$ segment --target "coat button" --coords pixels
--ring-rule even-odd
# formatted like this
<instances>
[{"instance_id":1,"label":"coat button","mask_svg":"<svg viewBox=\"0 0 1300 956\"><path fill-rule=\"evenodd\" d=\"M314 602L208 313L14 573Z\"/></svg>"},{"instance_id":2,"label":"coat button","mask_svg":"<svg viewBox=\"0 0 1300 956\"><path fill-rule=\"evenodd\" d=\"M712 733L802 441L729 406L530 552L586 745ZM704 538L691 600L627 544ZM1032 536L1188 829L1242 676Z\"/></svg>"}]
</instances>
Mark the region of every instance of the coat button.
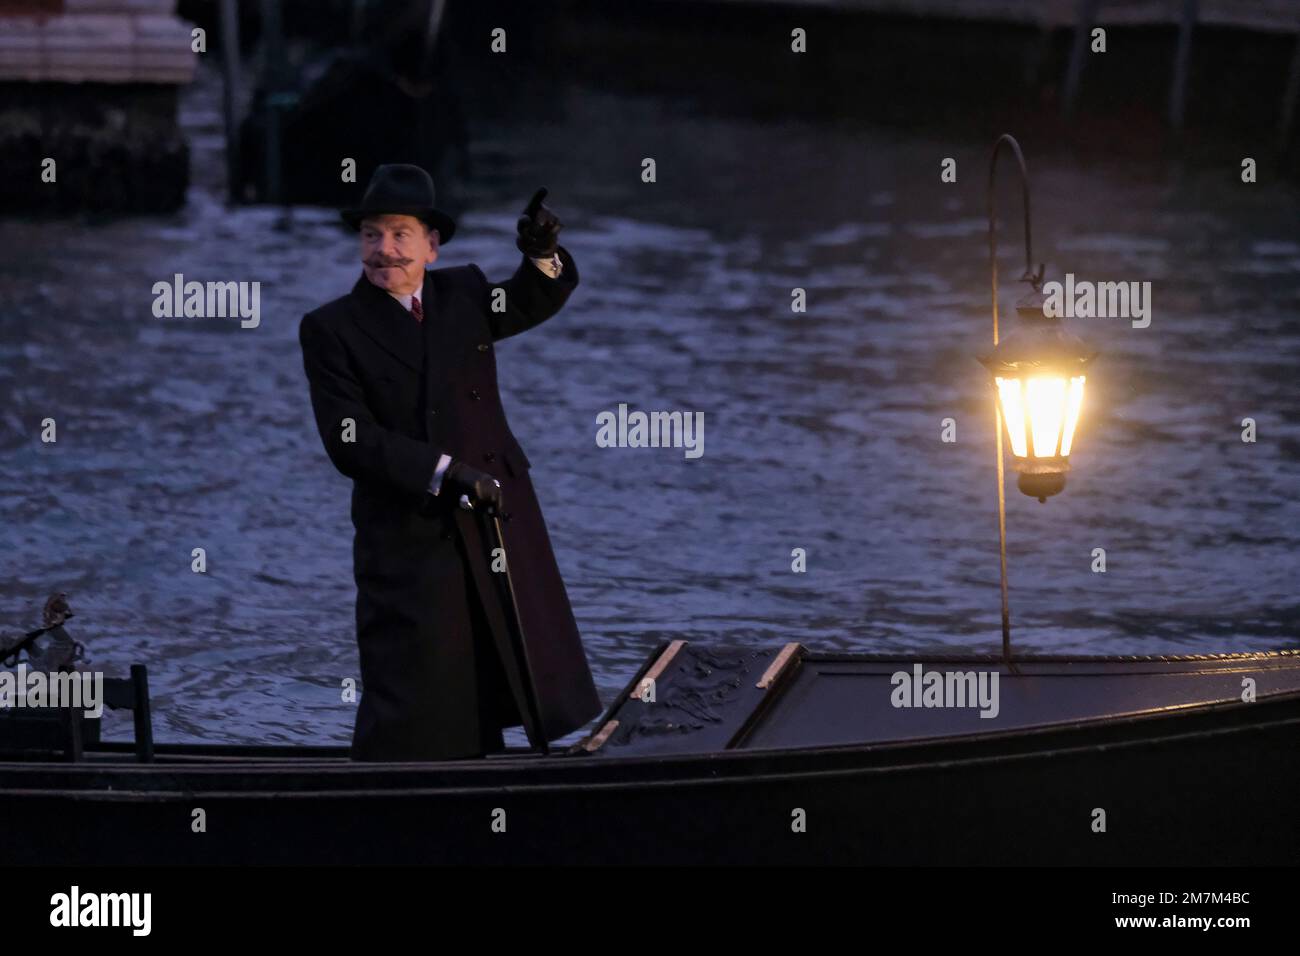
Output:
<instances>
[{"instance_id":1,"label":"coat button","mask_svg":"<svg viewBox=\"0 0 1300 956\"><path fill-rule=\"evenodd\" d=\"M493 452L486 452L484 455L484 460L489 463L494 461L496 457Z\"/></svg>"},{"instance_id":2,"label":"coat button","mask_svg":"<svg viewBox=\"0 0 1300 956\"><path fill-rule=\"evenodd\" d=\"M430 419L436 417L436 411L429 411L428 415Z\"/></svg>"},{"instance_id":3,"label":"coat button","mask_svg":"<svg viewBox=\"0 0 1300 956\"><path fill-rule=\"evenodd\" d=\"M480 352L487 352L491 345L484 343L480 343L477 347Z\"/></svg>"},{"instance_id":4,"label":"coat button","mask_svg":"<svg viewBox=\"0 0 1300 956\"><path fill-rule=\"evenodd\" d=\"M472 400L476 400L476 401L480 399L480 392L476 389L469 389L469 396Z\"/></svg>"}]
</instances>

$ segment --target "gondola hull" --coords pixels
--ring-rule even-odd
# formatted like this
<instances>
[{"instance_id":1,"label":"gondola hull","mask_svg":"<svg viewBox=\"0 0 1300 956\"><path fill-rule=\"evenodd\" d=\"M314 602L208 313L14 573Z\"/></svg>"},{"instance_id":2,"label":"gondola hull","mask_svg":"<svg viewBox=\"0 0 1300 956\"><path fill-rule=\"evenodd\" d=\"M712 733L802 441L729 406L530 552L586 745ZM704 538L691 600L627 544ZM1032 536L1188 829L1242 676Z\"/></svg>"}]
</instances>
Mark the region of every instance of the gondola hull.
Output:
<instances>
[{"instance_id":1,"label":"gondola hull","mask_svg":"<svg viewBox=\"0 0 1300 956\"><path fill-rule=\"evenodd\" d=\"M849 664L867 690L896 662L869 656L805 657L784 680L773 681L755 704L738 693L735 714L719 705L719 722L736 727L728 748L691 752L684 733L677 752L605 752L589 740L565 755L508 757L436 764L356 764L315 751L161 747L152 765L103 754L76 764L29 760L0 763L0 813L10 823L0 844L0 863L494 863L1224 865L1293 864L1300 860L1300 663L1293 655L1247 655L1186 661L1052 661L1015 679L1043 684L1053 675L1094 682L1100 715L1050 720L1064 682L1047 695L1021 684L1043 708L1043 722L991 730L812 746L756 746L766 731L797 737L801 681L815 664ZM1240 675L1260 674L1273 690L1255 700L1193 700L1120 715L1105 706L1108 670L1118 679L1150 672L1153 681L1191 674L1187 686L1238 686ZM607 714L609 721L637 706L645 667ZM677 662L680 679L701 673L699 657ZM642 738L661 751L662 733L630 734L631 751ZM983 663L985 658L934 658L931 664ZM673 687L673 667L659 673L661 692ZM809 726L803 736L850 731ZM842 723L873 719L870 706ZM770 656L752 664L771 671Z\"/></svg>"}]
</instances>

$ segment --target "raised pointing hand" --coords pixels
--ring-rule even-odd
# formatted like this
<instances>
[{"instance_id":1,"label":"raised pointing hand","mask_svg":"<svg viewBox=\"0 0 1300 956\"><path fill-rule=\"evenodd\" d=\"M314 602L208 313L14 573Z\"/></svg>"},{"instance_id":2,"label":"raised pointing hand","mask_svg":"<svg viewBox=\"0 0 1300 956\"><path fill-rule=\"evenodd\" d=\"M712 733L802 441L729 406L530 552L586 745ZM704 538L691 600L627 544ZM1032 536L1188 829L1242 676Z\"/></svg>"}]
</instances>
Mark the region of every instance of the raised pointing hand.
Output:
<instances>
[{"instance_id":1,"label":"raised pointing hand","mask_svg":"<svg viewBox=\"0 0 1300 956\"><path fill-rule=\"evenodd\" d=\"M557 253L558 246L558 234L562 226L557 216L543 203L548 191L546 187L542 187L534 194L517 223L518 235L516 242L517 248L530 258L549 258Z\"/></svg>"}]
</instances>

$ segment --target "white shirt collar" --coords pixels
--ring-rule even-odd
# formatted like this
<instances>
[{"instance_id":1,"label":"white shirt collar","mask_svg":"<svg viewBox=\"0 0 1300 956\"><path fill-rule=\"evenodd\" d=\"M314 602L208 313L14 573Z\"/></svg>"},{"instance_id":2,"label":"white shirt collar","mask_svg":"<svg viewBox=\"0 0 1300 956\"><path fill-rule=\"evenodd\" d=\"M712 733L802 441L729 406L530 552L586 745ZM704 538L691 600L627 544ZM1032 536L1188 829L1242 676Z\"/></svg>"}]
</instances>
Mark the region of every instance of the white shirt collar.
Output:
<instances>
[{"instance_id":1,"label":"white shirt collar","mask_svg":"<svg viewBox=\"0 0 1300 956\"><path fill-rule=\"evenodd\" d=\"M387 293L400 302L405 309L410 311L413 299L418 299L422 301L422 288L417 288L413 294L398 295L391 292Z\"/></svg>"}]
</instances>

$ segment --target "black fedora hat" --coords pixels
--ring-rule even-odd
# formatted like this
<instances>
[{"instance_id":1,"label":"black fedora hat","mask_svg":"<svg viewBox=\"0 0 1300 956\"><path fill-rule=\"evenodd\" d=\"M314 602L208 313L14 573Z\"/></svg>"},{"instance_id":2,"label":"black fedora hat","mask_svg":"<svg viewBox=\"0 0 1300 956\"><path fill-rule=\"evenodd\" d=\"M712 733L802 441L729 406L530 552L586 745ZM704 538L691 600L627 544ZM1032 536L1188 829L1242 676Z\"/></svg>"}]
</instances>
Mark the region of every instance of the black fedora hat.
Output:
<instances>
[{"instance_id":1,"label":"black fedora hat","mask_svg":"<svg viewBox=\"0 0 1300 956\"><path fill-rule=\"evenodd\" d=\"M341 216L353 229L359 229L363 218L388 214L403 214L417 217L439 232L439 244L450 241L456 227L454 219L434 207L435 193L433 180L425 170L416 165L404 164L386 164L378 167L372 175L359 207L341 210Z\"/></svg>"}]
</instances>

